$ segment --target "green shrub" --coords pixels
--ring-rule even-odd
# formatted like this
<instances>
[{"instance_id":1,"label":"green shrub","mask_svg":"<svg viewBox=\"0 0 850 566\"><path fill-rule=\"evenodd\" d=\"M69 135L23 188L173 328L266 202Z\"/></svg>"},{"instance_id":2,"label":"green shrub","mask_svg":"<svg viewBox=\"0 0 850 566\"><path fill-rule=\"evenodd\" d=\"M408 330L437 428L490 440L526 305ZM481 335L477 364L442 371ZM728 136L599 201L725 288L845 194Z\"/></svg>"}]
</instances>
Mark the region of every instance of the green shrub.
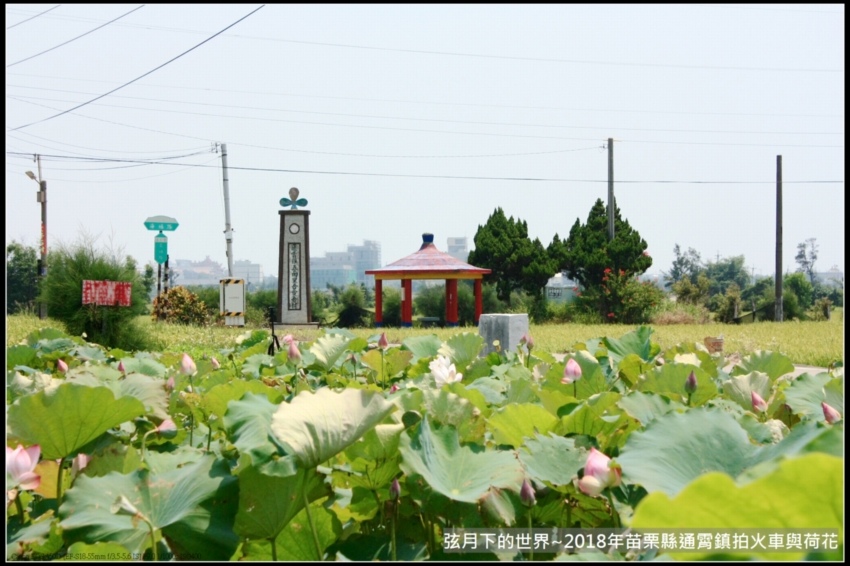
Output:
<instances>
[{"instance_id":1,"label":"green shrub","mask_svg":"<svg viewBox=\"0 0 850 566\"><path fill-rule=\"evenodd\" d=\"M384 288L382 292L382 305L383 325L391 327L401 327L401 289L389 287L391 288Z\"/></svg>"},{"instance_id":2,"label":"green shrub","mask_svg":"<svg viewBox=\"0 0 850 566\"><path fill-rule=\"evenodd\" d=\"M85 336L87 340L109 348L119 348L130 351L148 349L152 344L151 339L135 322L136 317L146 312L147 296L134 260L130 257L120 260L117 253L95 249L94 240L85 238L73 246L57 245L48 257L49 270L43 282L39 299L46 302L49 316L64 323L70 334ZM83 280L131 282L131 303L129 307L82 304Z\"/></svg>"},{"instance_id":3,"label":"green shrub","mask_svg":"<svg viewBox=\"0 0 850 566\"><path fill-rule=\"evenodd\" d=\"M153 301L152 318L156 320L162 320L172 323L200 326L205 326L209 324L210 318L207 305L195 294L185 287L177 286L169 289L167 293L163 293Z\"/></svg>"},{"instance_id":4,"label":"green shrub","mask_svg":"<svg viewBox=\"0 0 850 566\"><path fill-rule=\"evenodd\" d=\"M712 319L710 311L704 306L700 304L682 303L668 299L665 299L651 317L651 323L658 325L691 324L708 324Z\"/></svg>"}]
</instances>

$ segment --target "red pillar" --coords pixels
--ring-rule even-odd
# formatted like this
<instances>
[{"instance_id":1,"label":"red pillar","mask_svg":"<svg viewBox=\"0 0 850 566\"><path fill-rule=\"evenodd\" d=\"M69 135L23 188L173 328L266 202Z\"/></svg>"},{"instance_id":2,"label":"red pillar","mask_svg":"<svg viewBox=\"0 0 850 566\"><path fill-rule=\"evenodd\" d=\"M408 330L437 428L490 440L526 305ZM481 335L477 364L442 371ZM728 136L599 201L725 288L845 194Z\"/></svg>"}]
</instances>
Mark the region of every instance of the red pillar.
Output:
<instances>
[{"instance_id":1,"label":"red pillar","mask_svg":"<svg viewBox=\"0 0 850 566\"><path fill-rule=\"evenodd\" d=\"M402 327L411 327L412 325L413 300L412 287L412 279L404 279L402 282L402 291L403 295L402 304Z\"/></svg>"},{"instance_id":2,"label":"red pillar","mask_svg":"<svg viewBox=\"0 0 850 566\"><path fill-rule=\"evenodd\" d=\"M474 282L475 308L474 321L477 326L480 318L480 317L483 312L482 287L482 280L477 278Z\"/></svg>"},{"instance_id":3,"label":"red pillar","mask_svg":"<svg viewBox=\"0 0 850 566\"><path fill-rule=\"evenodd\" d=\"M375 326L380 328L383 324L382 307L382 280L376 278L375 285Z\"/></svg>"},{"instance_id":4,"label":"red pillar","mask_svg":"<svg viewBox=\"0 0 850 566\"><path fill-rule=\"evenodd\" d=\"M458 279L446 279L446 326L458 326Z\"/></svg>"}]
</instances>

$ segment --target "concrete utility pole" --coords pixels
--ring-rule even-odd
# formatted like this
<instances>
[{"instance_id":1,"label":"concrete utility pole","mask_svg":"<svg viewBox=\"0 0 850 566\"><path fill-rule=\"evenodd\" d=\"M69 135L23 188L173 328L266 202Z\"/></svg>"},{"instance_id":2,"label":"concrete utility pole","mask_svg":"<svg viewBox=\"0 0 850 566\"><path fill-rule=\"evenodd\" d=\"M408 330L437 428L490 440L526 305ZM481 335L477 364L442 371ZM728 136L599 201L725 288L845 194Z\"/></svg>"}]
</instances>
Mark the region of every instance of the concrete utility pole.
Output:
<instances>
[{"instance_id":1,"label":"concrete utility pole","mask_svg":"<svg viewBox=\"0 0 850 566\"><path fill-rule=\"evenodd\" d=\"M33 159L37 162L38 173L38 177L35 176L32 171L25 171L26 175L39 184L39 191L37 194L37 202L41 202L41 245L40 256L37 267L39 284L39 288L46 277L47 271L47 198L46 194L47 190L47 183L42 177L42 173L40 159L40 155L36 154ZM39 303L39 319L47 319L47 304L43 301Z\"/></svg>"},{"instance_id":2,"label":"concrete utility pole","mask_svg":"<svg viewBox=\"0 0 850 566\"><path fill-rule=\"evenodd\" d=\"M221 144L222 152L223 193L224 195L225 217L225 235L227 247L226 252L228 267L228 276L233 278L233 265L232 246L233 232L231 226L229 199L229 184L227 166L227 155L226 144Z\"/></svg>"},{"instance_id":3,"label":"concrete utility pole","mask_svg":"<svg viewBox=\"0 0 850 566\"><path fill-rule=\"evenodd\" d=\"M777 169L776 176L776 254L775 279L775 322L783 322L783 301L782 292L783 288L782 275L782 238L783 234L782 219L782 156L778 154L776 164Z\"/></svg>"},{"instance_id":4,"label":"concrete utility pole","mask_svg":"<svg viewBox=\"0 0 850 566\"><path fill-rule=\"evenodd\" d=\"M613 240L615 233L614 222L615 214L614 191L613 168L613 138L608 138L608 224L609 240Z\"/></svg>"}]
</instances>

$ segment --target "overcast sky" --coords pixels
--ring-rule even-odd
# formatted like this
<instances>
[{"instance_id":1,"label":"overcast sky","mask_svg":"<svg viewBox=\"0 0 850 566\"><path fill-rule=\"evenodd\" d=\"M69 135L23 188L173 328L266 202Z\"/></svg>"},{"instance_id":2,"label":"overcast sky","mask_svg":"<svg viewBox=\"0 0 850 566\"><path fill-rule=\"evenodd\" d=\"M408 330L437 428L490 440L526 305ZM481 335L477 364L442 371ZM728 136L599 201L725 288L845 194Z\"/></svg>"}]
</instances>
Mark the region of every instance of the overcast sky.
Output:
<instances>
[{"instance_id":1,"label":"overcast sky","mask_svg":"<svg viewBox=\"0 0 850 566\"><path fill-rule=\"evenodd\" d=\"M145 264L154 261L154 236L143 221L158 214L176 218L180 228L167 234L171 259L214 260L227 266L221 144L226 144L234 259L261 263L266 274L277 275L280 201L295 186L309 202L312 258L371 240L380 241L384 266L418 250L423 232L432 232L441 250L449 237L473 237L497 207L528 224L529 234L547 246L556 233L563 239L608 190L608 138L613 138L614 192L622 215L647 242L656 275L671 268L674 245L697 250L705 261L742 255L755 276L774 274L777 227L777 156L782 156L783 271L795 271L797 244L814 237L818 248L817 270L844 269L845 141L845 9L843 5L516 5L68 4L6 4L6 240L38 246L41 220L36 184L24 172L39 172L33 155L41 155L41 176L48 184L48 249L90 237Z\"/></svg>"}]
</instances>

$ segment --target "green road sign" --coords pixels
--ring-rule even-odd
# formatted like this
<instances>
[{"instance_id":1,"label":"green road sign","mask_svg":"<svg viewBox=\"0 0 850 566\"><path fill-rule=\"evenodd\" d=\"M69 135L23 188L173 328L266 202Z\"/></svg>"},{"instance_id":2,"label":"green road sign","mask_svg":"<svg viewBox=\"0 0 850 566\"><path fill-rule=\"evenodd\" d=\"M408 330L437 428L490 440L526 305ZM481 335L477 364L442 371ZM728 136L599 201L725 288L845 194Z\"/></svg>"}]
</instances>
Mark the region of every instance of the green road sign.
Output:
<instances>
[{"instance_id":1,"label":"green road sign","mask_svg":"<svg viewBox=\"0 0 850 566\"><path fill-rule=\"evenodd\" d=\"M167 243L167 238L161 231L155 238L155 247L154 251L155 259L157 263L162 264L166 262L168 258Z\"/></svg>"},{"instance_id":2,"label":"green road sign","mask_svg":"<svg viewBox=\"0 0 850 566\"><path fill-rule=\"evenodd\" d=\"M158 231L175 231L179 224L176 219L170 217L159 215L161 216L148 217L144 223L147 229Z\"/></svg>"}]
</instances>

